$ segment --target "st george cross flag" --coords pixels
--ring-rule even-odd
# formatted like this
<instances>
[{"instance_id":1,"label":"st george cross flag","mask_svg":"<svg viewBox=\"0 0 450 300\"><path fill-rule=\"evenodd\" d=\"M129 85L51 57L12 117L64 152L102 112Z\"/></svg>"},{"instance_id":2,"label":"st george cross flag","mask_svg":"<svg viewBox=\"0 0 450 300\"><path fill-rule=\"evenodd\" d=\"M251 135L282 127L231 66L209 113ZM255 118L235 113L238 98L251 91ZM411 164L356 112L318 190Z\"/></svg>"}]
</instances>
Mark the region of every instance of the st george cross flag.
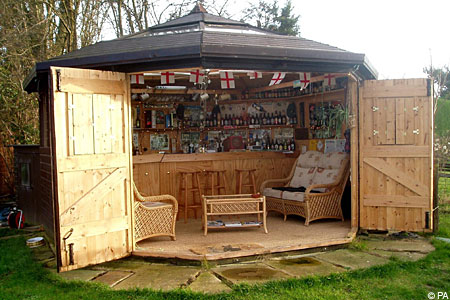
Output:
<instances>
[{"instance_id":1,"label":"st george cross flag","mask_svg":"<svg viewBox=\"0 0 450 300\"><path fill-rule=\"evenodd\" d=\"M299 72L300 84L301 82L300 87L302 91L304 89L310 84L311 80L311 73L307 73L301 72L300 74Z\"/></svg>"},{"instance_id":2,"label":"st george cross flag","mask_svg":"<svg viewBox=\"0 0 450 300\"><path fill-rule=\"evenodd\" d=\"M286 73L282 72L276 72L278 73L274 73L273 77L270 82L269 85L270 86L278 84L282 83L281 82L284 78Z\"/></svg>"},{"instance_id":3,"label":"st george cross flag","mask_svg":"<svg viewBox=\"0 0 450 300\"><path fill-rule=\"evenodd\" d=\"M168 72L161 72L161 84L165 85L167 84L171 84L175 83L175 74L176 73L167 71Z\"/></svg>"},{"instance_id":4,"label":"st george cross flag","mask_svg":"<svg viewBox=\"0 0 450 300\"><path fill-rule=\"evenodd\" d=\"M233 72L224 71L220 71L221 88L224 89L234 89L235 87L235 81L233 76Z\"/></svg>"},{"instance_id":5,"label":"st george cross flag","mask_svg":"<svg viewBox=\"0 0 450 300\"><path fill-rule=\"evenodd\" d=\"M253 80L253 79L257 79L262 78L262 72L249 72L246 74L250 77L249 78Z\"/></svg>"},{"instance_id":6,"label":"st george cross flag","mask_svg":"<svg viewBox=\"0 0 450 300\"><path fill-rule=\"evenodd\" d=\"M190 77L189 82L199 83L203 82L205 75L205 71L203 70L195 69L197 70L192 70L190 73Z\"/></svg>"},{"instance_id":7,"label":"st george cross flag","mask_svg":"<svg viewBox=\"0 0 450 300\"><path fill-rule=\"evenodd\" d=\"M144 84L144 74L133 74L132 76L131 74L131 79L130 83L133 84Z\"/></svg>"},{"instance_id":8,"label":"st george cross flag","mask_svg":"<svg viewBox=\"0 0 450 300\"><path fill-rule=\"evenodd\" d=\"M324 87L331 86L337 85L336 84L335 75L333 75L329 73L328 73L324 75L324 79L323 84Z\"/></svg>"}]
</instances>

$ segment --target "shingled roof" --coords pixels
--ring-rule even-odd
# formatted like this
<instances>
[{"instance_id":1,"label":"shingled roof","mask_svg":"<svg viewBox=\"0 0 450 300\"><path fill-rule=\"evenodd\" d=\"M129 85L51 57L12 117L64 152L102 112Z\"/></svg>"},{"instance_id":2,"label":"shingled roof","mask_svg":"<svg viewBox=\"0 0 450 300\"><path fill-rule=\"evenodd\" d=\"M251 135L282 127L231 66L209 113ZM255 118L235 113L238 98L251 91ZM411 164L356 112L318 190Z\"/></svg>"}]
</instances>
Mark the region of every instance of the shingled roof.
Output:
<instances>
[{"instance_id":1,"label":"shingled roof","mask_svg":"<svg viewBox=\"0 0 450 300\"><path fill-rule=\"evenodd\" d=\"M362 78L368 79L377 78L377 73L368 62L364 54L354 53L325 44L298 37L288 36L255 27L246 23L209 14L201 5L197 4L191 12L185 16L162 24L151 27L141 32L113 40L100 42L36 64L34 74L26 84L28 87L36 78L36 73L48 72L50 66L60 66L110 70L124 72L135 72L174 68L187 68L192 67L259 70L274 71L346 72L356 70Z\"/></svg>"}]
</instances>

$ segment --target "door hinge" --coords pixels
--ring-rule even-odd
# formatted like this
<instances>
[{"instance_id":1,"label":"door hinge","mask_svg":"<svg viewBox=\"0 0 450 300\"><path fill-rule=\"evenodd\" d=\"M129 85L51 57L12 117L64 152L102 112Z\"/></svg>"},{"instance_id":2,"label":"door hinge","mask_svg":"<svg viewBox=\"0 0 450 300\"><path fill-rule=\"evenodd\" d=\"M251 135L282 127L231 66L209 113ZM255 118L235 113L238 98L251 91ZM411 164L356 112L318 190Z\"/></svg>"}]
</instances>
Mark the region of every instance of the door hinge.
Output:
<instances>
[{"instance_id":1,"label":"door hinge","mask_svg":"<svg viewBox=\"0 0 450 300\"><path fill-rule=\"evenodd\" d=\"M413 134L419 135L419 129L415 129L414 131L413 129Z\"/></svg>"},{"instance_id":2,"label":"door hinge","mask_svg":"<svg viewBox=\"0 0 450 300\"><path fill-rule=\"evenodd\" d=\"M380 109L376 106L372 106L372 111L375 112L379 110Z\"/></svg>"},{"instance_id":3,"label":"door hinge","mask_svg":"<svg viewBox=\"0 0 450 300\"><path fill-rule=\"evenodd\" d=\"M61 71L62 70L58 69L56 71L56 86L57 92L61 92Z\"/></svg>"},{"instance_id":4,"label":"door hinge","mask_svg":"<svg viewBox=\"0 0 450 300\"><path fill-rule=\"evenodd\" d=\"M373 130L373 134L374 136L379 134L379 131L375 130Z\"/></svg>"}]
</instances>

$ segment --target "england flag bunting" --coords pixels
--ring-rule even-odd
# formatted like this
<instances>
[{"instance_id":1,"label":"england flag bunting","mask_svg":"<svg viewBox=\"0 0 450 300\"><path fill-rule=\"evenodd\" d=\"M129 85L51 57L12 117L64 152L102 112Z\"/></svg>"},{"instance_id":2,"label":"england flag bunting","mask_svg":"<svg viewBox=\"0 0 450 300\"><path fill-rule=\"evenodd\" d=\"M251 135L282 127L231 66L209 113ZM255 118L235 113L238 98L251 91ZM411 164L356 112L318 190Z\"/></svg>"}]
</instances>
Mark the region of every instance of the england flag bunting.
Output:
<instances>
[{"instance_id":1,"label":"england flag bunting","mask_svg":"<svg viewBox=\"0 0 450 300\"><path fill-rule=\"evenodd\" d=\"M133 84L144 84L144 74L133 74L132 76L131 74L131 79L130 83Z\"/></svg>"},{"instance_id":2,"label":"england flag bunting","mask_svg":"<svg viewBox=\"0 0 450 300\"><path fill-rule=\"evenodd\" d=\"M311 73L309 73L301 72L300 74L299 72L300 88L301 90L305 89L311 82Z\"/></svg>"},{"instance_id":3,"label":"england flag bunting","mask_svg":"<svg viewBox=\"0 0 450 300\"><path fill-rule=\"evenodd\" d=\"M336 84L335 75L333 75L329 73L328 73L324 75L324 79L323 84L324 87L331 86L337 85Z\"/></svg>"},{"instance_id":4,"label":"england flag bunting","mask_svg":"<svg viewBox=\"0 0 450 300\"><path fill-rule=\"evenodd\" d=\"M235 81L233 76L233 72L225 71L220 71L221 88L224 89L234 89L235 87Z\"/></svg>"},{"instance_id":5,"label":"england flag bunting","mask_svg":"<svg viewBox=\"0 0 450 300\"><path fill-rule=\"evenodd\" d=\"M276 72L278 73L274 73L273 77L270 82L269 85L270 86L278 84L282 83L281 82L284 78L286 73L282 72Z\"/></svg>"},{"instance_id":6,"label":"england flag bunting","mask_svg":"<svg viewBox=\"0 0 450 300\"><path fill-rule=\"evenodd\" d=\"M205 71L203 70L195 69L197 70L192 70L190 73L190 77L189 82L199 83L203 82L205 75Z\"/></svg>"},{"instance_id":7,"label":"england flag bunting","mask_svg":"<svg viewBox=\"0 0 450 300\"><path fill-rule=\"evenodd\" d=\"M246 74L250 77L249 78L253 80L253 79L257 79L262 78L262 72L249 72Z\"/></svg>"},{"instance_id":8,"label":"england flag bunting","mask_svg":"<svg viewBox=\"0 0 450 300\"><path fill-rule=\"evenodd\" d=\"M171 84L175 83L175 74L176 73L167 71L168 72L161 72L161 84L165 85L167 84Z\"/></svg>"}]
</instances>

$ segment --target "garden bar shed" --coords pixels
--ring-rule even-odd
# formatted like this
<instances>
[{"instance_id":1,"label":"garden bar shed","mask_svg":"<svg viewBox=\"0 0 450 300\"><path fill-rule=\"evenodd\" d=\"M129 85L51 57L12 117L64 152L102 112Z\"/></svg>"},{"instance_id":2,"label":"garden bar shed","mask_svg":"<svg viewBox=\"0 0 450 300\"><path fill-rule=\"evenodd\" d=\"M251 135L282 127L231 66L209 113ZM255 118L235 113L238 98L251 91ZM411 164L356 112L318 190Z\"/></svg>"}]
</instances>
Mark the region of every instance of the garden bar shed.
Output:
<instances>
[{"instance_id":1,"label":"garden bar shed","mask_svg":"<svg viewBox=\"0 0 450 300\"><path fill-rule=\"evenodd\" d=\"M39 168L41 177L31 196L29 191L21 194L34 200L19 199L27 220L42 223L55 240L59 270L64 271L131 255L204 260L212 260L336 245L350 242L359 229L423 231L432 231L432 203L433 133L432 86L427 79L377 80L377 73L364 56L303 38L287 36L209 14L199 3L188 15L123 38L101 42L37 64L25 84L25 91L39 93L40 123ZM154 196L165 203L142 204L145 195ZM174 226L173 217L178 209L178 220Z\"/></svg>"}]
</instances>

